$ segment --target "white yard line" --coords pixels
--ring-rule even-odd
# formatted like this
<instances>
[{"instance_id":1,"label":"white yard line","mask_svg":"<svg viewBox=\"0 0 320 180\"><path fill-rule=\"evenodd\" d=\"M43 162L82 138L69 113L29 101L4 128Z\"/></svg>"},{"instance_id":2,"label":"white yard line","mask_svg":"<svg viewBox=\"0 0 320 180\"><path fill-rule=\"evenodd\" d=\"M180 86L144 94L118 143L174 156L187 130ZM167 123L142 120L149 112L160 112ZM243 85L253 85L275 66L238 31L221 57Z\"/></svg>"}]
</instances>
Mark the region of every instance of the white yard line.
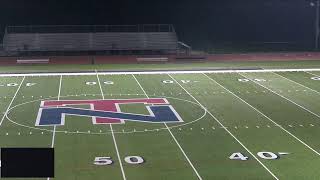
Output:
<instances>
[{"instance_id":1,"label":"white yard line","mask_svg":"<svg viewBox=\"0 0 320 180\"><path fill-rule=\"evenodd\" d=\"M320 155L320 153L311 147L303 141L284 128L280 125L274 121L269 117L253 106L237 95L219 83L207 75L205 73L204 75L212 81L219 85L220 86L234 96L240 100L244 103L246 104L260 114L266 118L278 127L287 133L302 144L312 151L318 155Z\"/></svg>"},{"instance_id":2,"label":"white yard line","mask_svg":"<svg viewBox=\"0 0 320 180\"><path fill-rule=\"evenodd\" d=\"M54 146L55 140L56 126L54 126L54 128L52 136L51 148L55 147Z\"/></svg>"},{"instance_id":3,"label":"white yard line","mask_svg":"<svg viewBox=\"0 0 320 180\"><path fill-rule=\"evenodd\" d=\"M143 92L145 96L149 99L149 97L142 86L141 85L140 83L134 75L133 73L132 75L133 77L139 86L140 88Z\"/></svg>"},{"instance_id":4,"label":"white yard line","mask_svg":"<svg viewBox=\"0 0 320 180\"><path fill-rule=\"evenodd\" d=\"M318 91L308 87L302 84L290 79L283 76L274 72L271 72L274 74L285 79L294 83L301 86L314 92L318 94L320 94L320 92L318 92Z\"/></svg>"},{"instance_id":5,"label":"white yard line","mask_svg":"<svg viewBox=\"0 0 320 180\"><path fill-rule=\"evenodd\" d=\"M317 77L320 77L320 75L311 73L312 72L305 71L304 72Z\"/></svg>"},{"instance_id":6,"label":"white yard line","mask_svg":"<svg viewBox=\"0 0 320 180\"><path fill-rule=\"evenodd\" d=\"M104 99L105 99L103 90L101 84L100 79L97 73L96 74L96 78L97 76L98 83L100 90L101 95L104 101ZM97 72L97 71L96 70L96 72Z\"/></svg>"},{"instance_id":7,"label":"white yard line","mask_svg":"<svg viewBox=\"0 0 320 180\"><path fill-rule=\"evenodd\" d=\"M122 175L123 179L124 180L126 180L126 177L123 166L120 155L118 148L117 142L115 137L112 125L110 123L109 127L110 125L110 128L114 144L116 150L117 156L119 162ZM96 75L98 82L101 94L103 99L105 99L105 98L102 88L99 76L96 70Z\"/></svg>"},{"instance_id":8,"label":"white yard line","mask_svg":"<svg viewBox=\"0 0 320 180\"><path fill-rule=\"evenodd\" d=\"M18 93L25 79L25 77L24 75L22 80L23 81L21 81L19 86L14 95L5 112L0 122L0 126L1 126L5 118L7 113L16 97L16 96Z\"/></svg>"},{"instance_id":9,"label":"white yard line","mask_svg":"<svg viewBox=\"0 0 320 180\"><path fill-rule=\"evenodd\" d=\"M265 86L258 82L251 80L249 81L253 82L258 85L264 88L277 95L283 98L299 107L312 114L319 118L320 118L320 114L319 116L318 114L313 112L305 107L299 104L298 104L290 99L280 94ZM249 78L248 77L244 75L239 73L239 75L240 75L246 78L247 79L251 79Z\"/></svg>"},{"instance_id":10,"label":"white yard line","mask_svg":"<svg viewBox=\"0 0 320 180\"><path fill-rule=\"evenodd\" d=\"M60 75L59 83L58 94L57 100L59 101L60 99L61 90L62 82L62 75ZM53 148L55 143L55 139L56 129L56 124L53 129L52 139L51 144L51 148ZM48 180L50 180L49 176L47 179Z\"/></svg>"},{"instance_id":11,"label":"white yard line","mask_svg":"<svg viewBox=\"0 0 320 180\"><path fill-rule=\"evenodd\" d=\"M115 147L117 155L121 170L122 174L123 180L126 180L126 176L124 170L120 156L120 153L119 152L117 143L115 137L112 125L110 123L110 127L112 134L111 132L113 140Z\"/></svg>"},{"instance_id":12,"label":"white yard line","mask_svg":"<svg viewBox=\"0 0 320 180\"><path fill-rule=\"evenodd\" d=\"M218 123L219 123L222 128L231 136L253 157L260 165L274 177L274 179L279 180L279 178L278 177L274 175L275 174L265 166L250 150L235 136L215 117L211 112L206 109L207 113ZM198 100L183 87L178 81L169 74L168 74L183 90L191 97L200 105L203 107L204 107Z\"/></svg>"},{"instance_id":13,"label":"white yard line","mask_svg":"<svg viewBox=\"0 0 320 180\"><path fill-rule=\"evenodd\" d=\"M60 99L61 90L62 80L62 75L60 75L59 87L57 100L59 101Z\"/></svg>"},{"instance_id":14,"label":"white yard line","mask_svg":"<svg viewBox=\"0 0 320 180\"><path fill-rule=\"evenodd\" d=\"M189 158L183 149L180 144L175 137L168 126L167 125L165 122L164 124L169 132L171 136L177 145L184 156L193 170L194 172L197 176L199 180L202 180L202 178L198 172ZM149 97L142 86L141 85L140 83L134 75L133 73L132 75L133 77L141 89L144 93L147 98L149 99Z\"/></svg>"},{"instance_id":15,"label":"white yard line","mask_svg":"<svg viewBox=\"0 0 320 180\"><path fill-rule=\"evenodd\" d=\"M118 72L78 72L67 72L53 73L55 72L49 73L14 73L0 74L0 77L18 77L27 76L25 77L32 76L55 76L66 75L70 76L89 75L120 75L141 74L169 74L167 73L174 74L185 74L187 73L192 74L213 73L239 73L244 72L244 73L265 72L300 72L311 71L309 72L316 71L320 71L320 68L312 68L308 69L267 69L247 70L195 70L187 70L177 71L179 70L157 71L159 70L153 71L144 70L132 72L128 71Z\"/></svg>"},{"instance_id":16,"label":"white yard line","mask_svg":"<svg viewBox=\"0 0 320 180\"><path fill-rule=\"evenodd\" d=\"M58 95L57 99L59 102L60 98L62 84L62 74L60 77L59 84ZM55 140L56 129L56 126L54 126L54 128L52 138L51 148L55 147L54 146Z\"/></svg>"},{"instance_id":17,"label":"white yard line","mask_svg":"<svg viewBox=\"0 0 320 180\"><path fill-rule=\"evenodd\" d=\"M177 145L184 156L188 162L189 164L192 168L194 172L198 178L200 180L202 180L202 178L195 167L194 166L193 164L183 149L180 144L175 137L168 126L166 125L168 124L164 123L167 129Z\"/></svg>"},{"instance_id":18,"label":"white yard line","mask_svg":"<svg viewBox=\"0 0 320 180\"><path fill-rule=\"evenodd\" d=\"M62 84L62 75L60 75L59 85L58 94L57 100L59 101L60 99L61 90ZM52 141L51 148L55 147L54 146L55 140L56 126L54 126L53 134L52 139Z\"/></svg>"}]
</instances>

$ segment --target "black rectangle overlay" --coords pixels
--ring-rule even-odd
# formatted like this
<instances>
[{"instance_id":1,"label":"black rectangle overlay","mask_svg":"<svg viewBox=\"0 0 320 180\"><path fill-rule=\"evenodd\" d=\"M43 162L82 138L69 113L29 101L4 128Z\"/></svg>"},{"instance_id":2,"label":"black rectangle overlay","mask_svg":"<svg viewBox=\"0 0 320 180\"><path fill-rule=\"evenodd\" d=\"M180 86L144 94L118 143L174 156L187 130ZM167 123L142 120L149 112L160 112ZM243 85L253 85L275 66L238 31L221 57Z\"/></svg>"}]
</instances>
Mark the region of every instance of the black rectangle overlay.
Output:
<instances>
[{"instance_id":1,"label":"black rectangle overlay","mask_svg":"<svg viewBox=\"0 0 320 180\"><path fill-rule=\"evenodd\" d=\"M1 148L1 177L6 178L41 178L54 177L54 148Z\"/></svg>"}]
</instances>

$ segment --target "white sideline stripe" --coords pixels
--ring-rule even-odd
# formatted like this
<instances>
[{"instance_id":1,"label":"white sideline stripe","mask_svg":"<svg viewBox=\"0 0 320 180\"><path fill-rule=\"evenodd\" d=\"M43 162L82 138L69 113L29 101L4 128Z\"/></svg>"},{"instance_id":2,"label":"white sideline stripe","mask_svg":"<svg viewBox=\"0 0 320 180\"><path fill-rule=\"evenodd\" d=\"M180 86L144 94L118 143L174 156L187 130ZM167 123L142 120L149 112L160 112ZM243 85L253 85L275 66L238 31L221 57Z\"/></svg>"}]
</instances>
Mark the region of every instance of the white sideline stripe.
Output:
<instances>
[{"instance_id":1,"label":"white sideline stripe","mask_svg":"<svg viewBox=\"0 0 320 180\"><path fill-rule=\"evenodd\" d=\"M15 98L19 91L25 79L25 77L24 75L22 80L23 81L21 81L19 86L14 95L5 112L0 122L0 126L1 126L4 120L6 115L8 112L8 111L10 108L12 104L15 99Z\"/></svg>"},{"instance_id":2,"label":"white sideline stripe","mask_svg":"<svg viewBox=\"0 0 320 180\"><path fill-rule=\"evenodd\" d=\"M53 148L55 143L55 138L56 130L56 126L55 124L53 131L52 137L51 148ZM57 100L59 101L60 99L61 90L62 80L62 75L60 75L59 85L58 94ZM47 179L48 180L50 180L49 176Z\"/></svg>"},{"instance_id":3,"label":"white sideline stripe","mask_svg":"<svg viewBox=\"0 0 320 180\"><path fill-rule=\"evenodd\" d=\"M190 165L197 176L199 180L203 180L202 179L200 175L196 169L193 164L190 160L181 146L173 134L170 129L165 122L164 124L169 132L173 139L188 162L189 164ZM133 78L135 79L137 83L140 87L141 89L149 100L149 97L142 86L141 85L135 76L132 73Z\"/></svg>"},{"instance_id":4,"label":"white sideline stripe","mask_svg":"<svg viewBox=\"0 0 320 180\"><path fill-rule=\"evenodd\" d=\"M273 123L278 127L287 133L301 143L312 151L318 155L320 155L320 153L311 147L303 141L301 140L290 132L274 121L266 115L259 110L253 106L237 95L219 83L207 75L205 74L203 74L207 77L212 81L219 85L220 86L233 95L243 102L249 106L257 112L269 120Z\"/></svg>"},{"instance_id":5,"label":"white sideline stripe","mask_svg":"<svg viewBox=\"0 0 320 180\"><path fill-rule=\"evenodd\" d=\"M55 76L66 75L70 76L89 75L97 75L95 74L102 75L121 75L142 74L187 74L185 73L192 74L213 73L239 73L243 72L245 73L266 72L300 72L311 71L309 72L316 71L320 71L320 68L311 68L309 69L267 69L247 70L195 70L175 71L140 71L132 72L128 71L118 72L69 72L53 73L55 72L49 73L10 73L0 74L0 77L6 77L33 76Z\"/></svg>"},{"instance_id":6,"label":"white sideline stripe","mask_svg":"<svg viewBox=\"0 0 320 180\"><path fill-rule=\"evenodd\" d=\"M287 80L299 85L310 90L316 92L314 93L320 94L320 92L318 92L318 91L308 87L302 84L290 79L283 76L279 74L272 72L272 73L281 77Z\"/></svg>"},{"instance_id":7,"label":"white sideline stripe","mask_svg":"<svg viewBox=\"0 0 320 180\"><path fill-rule=\"evenodd\" d=\"M239 140L217 119L211 112L206 109L206 110L210 116L214 118L216 122L220 124L220 125L225 131L229 133L229 135L233 137L242 147L256 159L262 167L266 170L277 180L279 180L273 173L273 172L266 167L250 150ZM203 107L204 107L199 101L184 88L178 81L169 74L168 75L185 91L185 92L197 102L197 103Z\"/></svg>"},{"instance_id":8,"label":"white sideline stripe","mask_svg":"<svg viewBox=\"0 0 320 180\"><path fill-rule=\"evenodd\" d=\"M120 155L118 148L118 147L114 133L113 128L111 124L109 124L112 136L116 151L118 160L120 165L121 172L122 174L123 180L126 180L126 177L123 166ZM97 72L97 70L94 71L96 71L96 75L98 82L101 94L103 99L105 99L101 84L99 76Z\"/></svg>"},{"instance_id":9,"label":"white sideline stripe","mask_svg":"<svg viewBox=\"0 0 320 180\"><path fill-rule=\"evenodd\" d=\"M320 114L319 116L318 114L313 112L310 110L299 104L297 104L297 103L282 95L263 85L255 81L251 80L249 81L253 82L262 87L279 96L294 104L299 107L312 114L319 118L320 118ZM240 75L248 79L250 79L244 75L239 73L239 75Z\"/></svg>"}]
</instances>

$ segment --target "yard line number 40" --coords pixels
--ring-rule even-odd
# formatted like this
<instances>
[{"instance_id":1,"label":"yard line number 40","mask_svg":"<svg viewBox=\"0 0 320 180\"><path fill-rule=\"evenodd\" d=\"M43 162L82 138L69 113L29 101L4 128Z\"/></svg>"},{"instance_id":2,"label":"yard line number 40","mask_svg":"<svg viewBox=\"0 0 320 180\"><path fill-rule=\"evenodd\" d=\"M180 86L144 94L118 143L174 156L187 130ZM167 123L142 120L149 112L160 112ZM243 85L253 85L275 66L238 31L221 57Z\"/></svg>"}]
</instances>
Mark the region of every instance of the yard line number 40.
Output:
<instances>
[{"instance_id":1,"label":"yard line number 40","mask_svg":"<svg viewBox=\"0 0 320 180\"><path fill-rule=\"evenodd\" d=\"M259 157L266 160L275 160L280 158L280 155L287 155L290 153L284 152L275 153L266 151L261 151L263 152L258 152L257 155ZM244 161L248 160L249 157L245 156L243 153L239 152L235 152L234 154L233 152L229 158L231 160L239 160Z\"/></svg>"}]
</instances>

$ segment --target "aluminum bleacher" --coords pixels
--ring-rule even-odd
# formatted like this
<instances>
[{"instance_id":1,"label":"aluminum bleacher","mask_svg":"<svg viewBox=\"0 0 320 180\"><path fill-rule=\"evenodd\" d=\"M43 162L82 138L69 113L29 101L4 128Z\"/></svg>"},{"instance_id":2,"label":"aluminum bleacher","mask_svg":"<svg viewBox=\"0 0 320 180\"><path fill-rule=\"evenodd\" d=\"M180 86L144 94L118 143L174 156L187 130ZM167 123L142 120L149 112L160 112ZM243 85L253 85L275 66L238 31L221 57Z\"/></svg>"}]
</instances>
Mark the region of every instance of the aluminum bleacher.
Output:
<instances>
[{"instance_id":1,"label":"aluminum bleacher","mask_svg":"<svg viewBox=\"0 0 320 180\"><path fill-rule=\"evenodd\" d=\"M178 38L172 25L136 25L132 26L30 26L26 27L18 26L11 26L6 28L6 30L3 41L3 47L6 52L44 52L48 51L52 52L89 51L151 51L172 52L176 52L178 45Z\"/></svg>"}]
</instances>

